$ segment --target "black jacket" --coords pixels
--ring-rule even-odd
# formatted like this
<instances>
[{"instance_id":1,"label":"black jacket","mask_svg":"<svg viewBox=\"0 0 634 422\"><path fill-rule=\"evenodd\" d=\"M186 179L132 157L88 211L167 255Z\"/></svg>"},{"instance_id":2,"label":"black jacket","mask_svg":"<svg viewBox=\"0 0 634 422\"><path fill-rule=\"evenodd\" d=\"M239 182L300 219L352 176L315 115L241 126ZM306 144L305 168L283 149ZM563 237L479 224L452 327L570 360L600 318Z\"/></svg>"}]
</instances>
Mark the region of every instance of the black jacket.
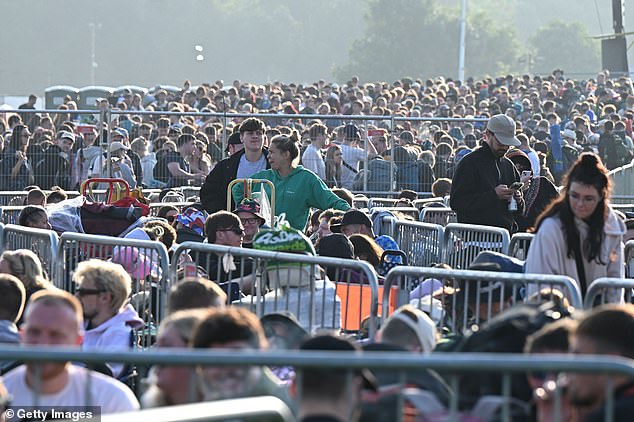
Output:
<instances>
[{"instance_id":1,"label":"black jacket","mask_svg":"<svg viewBox=\"0 0 634 422\"><path fill-rule=\"evenodd\" d=\"M631 382L614 389L614 397L613 420L615 422L624 422L631 421L634 415L634 382ZM599 422L604 420L605 412L605 407L602 406L601 409L590 414L583 420L586 422Z\"/></svg>"},{"instance_id":2,"label":"black jacket","mask_svg":"<svg viewBox=\"0 0 634 422\"><path fill-rule=\"evenodd\" d=\"M200 199L206 211L210 214L221 210L226 210L227 198L227 190L229 185L236 177L241 157L244 155L244 149L225 159L219 161L206 178L204 183L201 188L200 193ZM266 159L269 150L263 149L263 153ZM269 164L267 158L267 168L270 168Z\"/></svg>"},{"instance_id":3,"label":"black jacket","mask_svg":"<svg viewBox=\"0 0 634 422\"><path fill-rule=\"evenodd\" d=\"M44 152L42 157L35 165L34 170L35 182L41 189L49 189L53 186L58 186L65 190L70 190L70 184L71 170L69 160L63 156L61 148L57 145L52 145Z\"/></svg>"},{"instance_id":4,"label":"black jacket","mask_svg":"<svg viewBox=\"0 0 634 422\"><path fill-rule=\"evenodd\" d=\"M511 161L507 157L498 158L494 155L487 143L483 143L480 147L468 154L459 162L453 178L450 199L451 208L456 212L458 222L463 223L501 227L513 232L514 224L513 214L508 210L509 201L498 199L494 188L502 183L511 186L514 182L519 181L519 174ZM523 212L524 200L518 202L518 214Z\"/></svg>"}]
</instances>

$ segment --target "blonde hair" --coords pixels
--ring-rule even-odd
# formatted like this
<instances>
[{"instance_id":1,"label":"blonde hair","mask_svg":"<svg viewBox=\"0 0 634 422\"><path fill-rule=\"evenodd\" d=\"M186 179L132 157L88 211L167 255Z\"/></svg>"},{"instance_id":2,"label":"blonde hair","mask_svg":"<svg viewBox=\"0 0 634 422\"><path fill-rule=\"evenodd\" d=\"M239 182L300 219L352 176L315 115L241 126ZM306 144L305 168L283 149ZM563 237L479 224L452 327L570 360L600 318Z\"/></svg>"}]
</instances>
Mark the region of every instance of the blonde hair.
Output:
<instances>
[{"instance_id":1,"label":"blonde hair","mask_svg":"<svg viewBox=\"0 0 634 422\"><path fill-rule=\"evenodd\" d=\"M121 265L96 259L92 259L79 263L73 277L73 279L77 285L81 285L86 281L92 281L97 289L102 289L112 294L112 309L117 310L124 306L131 292L131 277Z\"/></svg>"},{"instance_id":2,"label":"blonde hair","mask_svg":"<svg viewBox=\"0 0 634 422\"><path fill-rule=\"evenodd\" d=\"M43 289L52 287L44 275L40 259L34 252L26 249L19 249L14 251L4 251L0 257L0 261L3 260L8 263L10 274L21 280L26 290L31 291L38 289Z\"/></svg>"},{"instance_id":3,"label":"blonde hair","mask_svg":"<svg viewBox=\"0 0 634 422\"><path fill-rule=\"evenodd\" d=\"M69 293L59 289L55 289L53 290L40 290L32 295L26 307L25 315L27 315L34 306L35 304L40 303L43 305L52 306L58 306L58 305L67 307L72 310L76 318L78 325L78 329L80 331L83 323L83 312L82 307L78 299Z\"/></svg>"}]
</instances>

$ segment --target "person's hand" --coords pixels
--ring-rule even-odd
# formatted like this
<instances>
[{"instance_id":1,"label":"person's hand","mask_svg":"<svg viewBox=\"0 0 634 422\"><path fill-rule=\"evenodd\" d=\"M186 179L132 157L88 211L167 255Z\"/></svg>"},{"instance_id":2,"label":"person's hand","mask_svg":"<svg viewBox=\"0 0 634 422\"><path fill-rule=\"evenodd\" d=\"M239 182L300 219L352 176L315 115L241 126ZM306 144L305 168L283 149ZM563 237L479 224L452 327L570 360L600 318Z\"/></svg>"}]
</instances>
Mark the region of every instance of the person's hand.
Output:
<instances>
[{"instance_id":1,"label":"person's hand","mask_svg":"<svg viewBox=\"0 0 634 422\"><path fill-rule=\"evenodd\" d=\"M495 191L497 196L500 200L510 200L516 191L512 189L508 188L508 186L504 184L501 184L495 187Z\"/></svg>"},{"instance_id":2,"label":"person's hand","mask_svg":"<svg viewBox=\"0 0 634 422\"><path fill-rule=\"evenodd\" d=\"M24 161L26 159L25 154L21 151L16 151L15 157L16 156L18 160L19 161Z\"/></svg>"}]
</instances>

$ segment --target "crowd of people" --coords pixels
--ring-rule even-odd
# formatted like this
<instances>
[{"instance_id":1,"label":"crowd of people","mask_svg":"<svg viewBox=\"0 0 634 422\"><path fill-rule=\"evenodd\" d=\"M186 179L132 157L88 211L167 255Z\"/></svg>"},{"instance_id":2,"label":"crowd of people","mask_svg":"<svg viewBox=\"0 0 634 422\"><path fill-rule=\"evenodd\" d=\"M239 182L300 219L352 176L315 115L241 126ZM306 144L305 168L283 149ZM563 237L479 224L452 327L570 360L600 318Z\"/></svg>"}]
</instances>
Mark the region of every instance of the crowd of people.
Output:
<instances>
[{"instance_id":1,"label":"crowd of people","mask_svg":"<svg viewBox=\"0 0 634 422\"><path fill-rule=\"evenodd\" d=\"M192 252L178 258L178 280L172 280L167 317L161 322L152 347L245 350L331 350L355 352L390 351L417 355L469 351L494 328L524 312L540 312L539 322L511 349L474 349L495 352L605 354L634 358L632 338L622 333L634 332L634 308L615 290L601 298L610 303L585 314L569 308L565 292L539 290L529 284L519 301L540 302L513 306L514 317L489 302L504 299L505 283L490 283L478 290L436 279L417 280L410 303L394 310L373 339L358 342L341 334L350 329L336 283L367 284L364 273L325 265L318 273L296 265L264 268L267 288L260 292L250 249L365 261L381 282L392 267L404 264L396 239L377 233L373 216L355 206L353 190L379 197L401 191L396 207L412 208L419 192L432 192L431 207L450 205L460 222L535 233L523 269L526 273L569 275L585 296L589 284L601 277L625 278L624 242L633 237L632 216L610 209L611 180L608 171L631 162L633 155L634 91L629 77L611 78L606 70L587 82L566 79L560 70L547 77L511 76L462 82L443 78L362 84L356 77L341 85L319 81L311 85L234 83L227 88L222 81L192 89L188 81L178 95L159 90L144 97L127 90L119 97L99 100L100 107L120 110L103 128L80 117L72 98L65 99L62 114L16 112L2 115L3 150L0 162L0 189L28 192L18 222L22 226L63 232L56 203L90 177L120 177L132 187L164 189L159 198L166 202L155 219L136 219L134 230L122 230L122 237L160 242L171 254L184 242L232 247L237 257ZM95 372L72 363L23 364L7 361L2 365L3 383L15 406L84 405L85 387L104 413L231 398L270 395L281 398L301 421L393 420L405 385L430 394L443 412L457 393L444 375L422 368L400 381L384 372L299 369L291 367L153 367L143 391L129 389L136 367L107 362ZM160 275L140 249L114 249L109 260L88 259L72 270L72 291L59 290L35 253L26 250L6 251L0 257L0 342L16 344L80 346L85 350L121 350L135 347L136 335L158 313L137 295L139 281L156 283ZM582 375L530 374L522 378L529 395L513 390L514 398L529 404L530 410L512 420L552 420L555 390L562 391L561 421L602 420L608 383L614 387L614 421L628 420L634 405L632 379L595 375L590 383ZM200 186L199 198L180 208L169 204L170 188ZM465 302L468 324L451 321L450 301ZM432 407L418 396L405 401L421 416ZM476 260L469 270L504 271L501 264ZM479 389L461 408L470 409L484 392ZM238 303L258 303L261 317ZM231 181L249 178L271 182L253 185ZM365 125L346 116L367 116ZM367 333L359 320L358 338ZM80 204L82 217L93 211ZM466 380L459 394L471 391ZM181 112L211 113L185 117ZM410 218L394 210L396 218Z\"/></svg>"}]
</instances>

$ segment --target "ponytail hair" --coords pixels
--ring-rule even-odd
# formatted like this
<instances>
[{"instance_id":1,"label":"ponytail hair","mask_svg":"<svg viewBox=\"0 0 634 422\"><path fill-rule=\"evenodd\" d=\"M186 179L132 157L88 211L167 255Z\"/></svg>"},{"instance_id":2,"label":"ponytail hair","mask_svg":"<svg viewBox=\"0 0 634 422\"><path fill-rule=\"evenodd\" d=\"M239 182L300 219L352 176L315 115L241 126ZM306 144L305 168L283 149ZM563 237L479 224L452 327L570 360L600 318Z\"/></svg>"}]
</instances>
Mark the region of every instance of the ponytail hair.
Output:
<instances>
[{"instance_id":1,"label":"ponytail hair","mask_svg":"<svg viewBox=\"0 0 634 422\"><path fill-rule=\"evenodd\" d=\"M299 156L300 150L299 146L300 142L300 136L297 130L292 130L290 135L284 135L284 134L275 136L271 141L271 144L276 146L280 151L285 152L289 152L292 165L297 165L299 161Z\"/></svg>"}]
</instances>

